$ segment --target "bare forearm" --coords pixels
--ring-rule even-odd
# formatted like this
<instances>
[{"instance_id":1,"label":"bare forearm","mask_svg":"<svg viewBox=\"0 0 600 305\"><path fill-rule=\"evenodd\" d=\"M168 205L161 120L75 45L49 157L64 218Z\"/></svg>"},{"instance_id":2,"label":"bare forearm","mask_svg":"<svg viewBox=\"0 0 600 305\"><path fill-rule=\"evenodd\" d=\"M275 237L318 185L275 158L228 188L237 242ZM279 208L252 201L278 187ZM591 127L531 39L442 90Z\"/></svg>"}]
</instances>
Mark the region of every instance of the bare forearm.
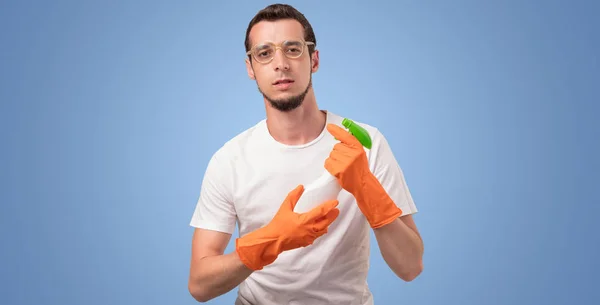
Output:
<instances>
[{"instance_id":1,"label":"bare forearm","mask_svg":"<svg viewBox=\"0 0 600 305\"><path fill-rule=\"evenodd\" d=\"M388 265L393 271L398 276L406 281L410 281L417 277L421 272L423 267L422 262L423 251L424 251L422 240L416 232L408 226L399 218L391 223L380 228L374 229L374 231L382 256Z\"/></svg>"},{"instance_id":2,"label":"bare forearm","mask_svg":"<svg viewBox=\"0 0 600 305\"><path fill-rule=\"evenodd\" d=\"M201 258L198 264L194 264L197 268L190 273L189 291L197 301L205 302L228 292L235 288L251 274L252 270L248 268L243 264L235 251L226 255L210 256Z\"/></svg>"}]
</instances>

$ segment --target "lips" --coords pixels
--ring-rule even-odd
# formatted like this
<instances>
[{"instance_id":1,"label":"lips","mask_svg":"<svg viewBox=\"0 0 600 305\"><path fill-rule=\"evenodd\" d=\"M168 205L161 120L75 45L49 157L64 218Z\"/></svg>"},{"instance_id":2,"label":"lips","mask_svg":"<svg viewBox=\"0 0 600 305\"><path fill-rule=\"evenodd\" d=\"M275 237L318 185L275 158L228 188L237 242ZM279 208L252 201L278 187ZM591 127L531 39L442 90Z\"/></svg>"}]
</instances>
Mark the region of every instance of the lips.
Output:
<instances>
[{"instance_id":1,"label":"lips","mask_svg":"<svg viewBox=\"0 0 600 305\"><path fill-rule=\"evenodd\" d=\"M294 82L293 80L289 79L281 79L276 81L272 84L274 85L289 84Z\"/></svg>"}]
</instances>

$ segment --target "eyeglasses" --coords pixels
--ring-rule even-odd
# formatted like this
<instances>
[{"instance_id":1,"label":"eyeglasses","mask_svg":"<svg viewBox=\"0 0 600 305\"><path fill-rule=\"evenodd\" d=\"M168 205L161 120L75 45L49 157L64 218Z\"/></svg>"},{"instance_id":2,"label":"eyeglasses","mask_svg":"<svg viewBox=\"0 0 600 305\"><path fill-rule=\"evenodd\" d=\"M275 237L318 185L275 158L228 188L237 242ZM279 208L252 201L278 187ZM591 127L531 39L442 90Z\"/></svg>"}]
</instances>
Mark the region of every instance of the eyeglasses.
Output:
<instances>
[{"instance_id":1,"label":"eyeglasses","mask_svg":"<svg viewBox=\"0 0 600 305\"><path fill-rule=\"evenodd\" d=\"M264 64L268 63L273 60L277 49L281 49L284 55L288 58L292 59L299 58L304 52L304 47L310 45L314 45L314 43L305 41L288 40L281 43L277 45L271 42L262 43L255 46L249 51L245 54L250 55L258 62Z\"/></svg>"}]
</instances>

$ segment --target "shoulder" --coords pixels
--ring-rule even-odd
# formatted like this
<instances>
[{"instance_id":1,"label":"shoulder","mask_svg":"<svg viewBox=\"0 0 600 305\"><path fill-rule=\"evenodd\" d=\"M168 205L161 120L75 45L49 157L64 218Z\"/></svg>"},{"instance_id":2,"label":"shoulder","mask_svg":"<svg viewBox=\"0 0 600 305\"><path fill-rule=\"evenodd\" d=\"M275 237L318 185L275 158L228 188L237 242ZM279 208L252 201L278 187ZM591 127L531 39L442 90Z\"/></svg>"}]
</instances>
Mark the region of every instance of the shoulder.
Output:
<instances>
[{"instance_id":1,"label":"shoulder","mask_svg":"<svg viewBox=\"0 0 600 305\"><path fill-rule=\"evenodd\" d=\"M359 118L347 117L342 116L338 114L334 113L328 111L328 118L331 123L342 126L342 122L344 118L348 118L366 130L371 138L372 142L373 148L377 148L381 145L387 145L387 141L385 137L381 131L374 125L363 121Z\"/></svg>"},{"instance_id":2,"label":"shoulder","mask_svg":"<svg viewBox=\"0 0 600 305\"><path fill-rule=\"evenodd\" d=\"M329 113L329 122L342 126L342 120L345 118L351 119L355 124L357 124L363 128L368 132L371 139L372 145L371 149L366 149L366 153L372 170L377 171L382 167L386 167L397 162L387 139L378 127L371 123L367 123L359 118L349 117L344 117L334 113Z\"/></svg>"},{"instance_id":3,"label":"shoulder","mask_svg":"<svg viewBox=\"0 0 600 305\"><path fill-rule=\"evenodd\" d=\"M230 191L234 188L236 172L239 167L240 161L244 159L244 154L254 149L251 146L258 135L257 130L261 129L262 121L242 131L226 141L210 155L204 174L204 181L214 187Z\"/></svg>"},{"instance_id":4,"label":"shoulder","mask_svg":"<svg viewBox=\"0 0 600 305\"><path fill-rule=\"evenodd\" d=\"M211 159L212 159L222 164L229 163L229 164L233 163L249 151L251 151L256 143L260 143L259 139L263 138L262 132L265 127L265 120L263 119L252 126L242 131L224 142L213 154Z\"/></svg>"}]
</instances>

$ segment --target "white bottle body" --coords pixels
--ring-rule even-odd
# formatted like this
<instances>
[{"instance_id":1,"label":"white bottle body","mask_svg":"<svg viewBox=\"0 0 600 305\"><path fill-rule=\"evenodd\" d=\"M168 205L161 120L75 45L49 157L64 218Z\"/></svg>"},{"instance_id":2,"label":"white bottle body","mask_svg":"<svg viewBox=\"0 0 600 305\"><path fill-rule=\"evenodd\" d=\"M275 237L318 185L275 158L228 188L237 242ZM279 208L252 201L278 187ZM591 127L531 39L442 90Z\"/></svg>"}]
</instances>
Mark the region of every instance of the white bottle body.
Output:
<instances>
[{"instance_id":1,"label":"white bottle body","mask_svg":"<svg viewBox=\"0 0 600 305\"><path fill-rule=\"evenodd\" d=\"M327 201L337 199L342 188L335 177L330 174L326 169L323 174L316 180L304 187L304 191L294 208L294 212L299 213L305 213Z\"/></svg>"}]
</instances>

